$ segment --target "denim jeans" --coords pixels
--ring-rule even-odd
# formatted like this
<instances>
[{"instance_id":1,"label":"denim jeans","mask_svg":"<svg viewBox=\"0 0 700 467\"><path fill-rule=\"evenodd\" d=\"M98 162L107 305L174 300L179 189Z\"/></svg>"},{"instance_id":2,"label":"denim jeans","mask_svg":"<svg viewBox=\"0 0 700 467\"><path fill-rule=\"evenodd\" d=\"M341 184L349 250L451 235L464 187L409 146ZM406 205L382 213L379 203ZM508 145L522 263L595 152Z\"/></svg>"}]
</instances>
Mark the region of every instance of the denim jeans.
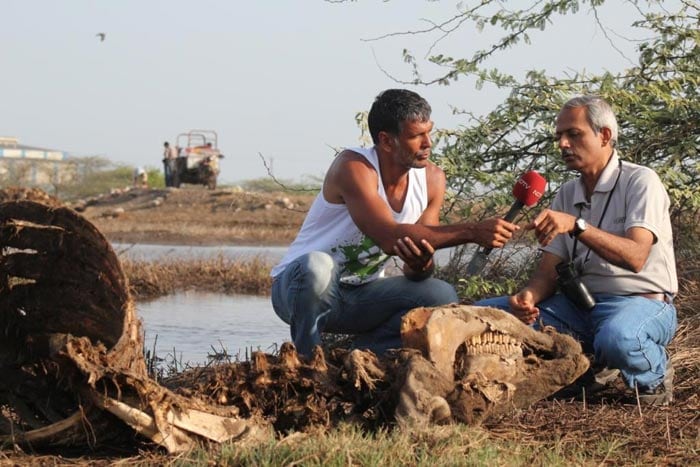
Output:
<instances>
[{"instance_id":1,"label":"denim jeans","mask_svg":"<svg viewBox=\"0 0 700 467\"><path fill-rule=\"evenodd\" d=\"M669 343L676 331L677 325L676 309L672 304L637 296L620 296L604 294L594 294L596 305L590 312L579 311L564 295L557 294L537 304L540 311L540 318L544 325L553 326L558 332L569 334L581 342L584 352L594 355L596 365L619 369L627 385L631 388L637 387L653 389L663 382L668 358L665 348ZM508 296L482 300L474 304L481 306L491 306L509 311Z\"/></svg>"},{"instance_id":2,"label":"denim jeans","mask_svg":"<svg viewBox=\"0 0 700 467\"><path fill-rule=\"evenodd\" d=\"M292 340L300 354L310 356L314 347L321 343L320 333L324 332L356 335L352 346L356 348L368 349L380 354L388 349L401 347L400 334L401 317L414 307L442 305L459 301L452 285L432 277L421 281L411 281L402 276L383 278L358 286L347 285L339 283L339 268L330 255L322 252L311 252L294 260L274 279L272 289L272 304L277 315L290 326Z\"/></svg>"},{"instance_id":3,"label":"denim jeans","mask_svg":"<svg viewBox=\"0 0 700 467\"><path fill-rule=\"evenodd\" d=\"M175 169L175 163L176 163L175 159L171 159L165 158L167 159L163 159L164 167L164 174L165 184L167 188L173 186L173 177Z\"/></svg>"}]
</instances>

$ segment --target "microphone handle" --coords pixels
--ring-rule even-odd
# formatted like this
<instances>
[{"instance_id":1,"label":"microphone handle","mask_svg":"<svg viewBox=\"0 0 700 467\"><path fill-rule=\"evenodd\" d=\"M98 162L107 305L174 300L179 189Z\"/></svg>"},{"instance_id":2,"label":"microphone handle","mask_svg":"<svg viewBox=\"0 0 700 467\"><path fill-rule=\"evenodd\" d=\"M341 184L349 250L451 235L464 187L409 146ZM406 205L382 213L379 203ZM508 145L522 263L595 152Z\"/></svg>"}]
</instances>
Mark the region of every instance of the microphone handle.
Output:
<instances>
[{"instance_id":1,"label":"microphone handle","mask_svg":"<svg viewBox=\"0 0 700 467\"><path fill-rule=\"evenodd\" d=\"M507 221L508 222L512 222L520 211L524 206L524 205L523 201L517 200L511 205L510 209L503 219Z\"/></svg>"},{"instance_id":2,"label":"microphone handle","mask_svg":"<svg viewBox=\"0 0 700 467\"><path fill-rule=\"evenodd\" d=\"M480 272L486 264L488 256L494 248L488 247L477 249L467 267L466 271L468 275L473 275ZM524 205L523 201L516 200L511 206L504 218L507 222L512 222Z\"/></svg>"},{"instance_id":3,"label":"microphone handle","mask_svg":"<svg viewBox=\"0 0 700 467\"><path fill-rule=\"evenodd\" d=\"M466 269L466 275L471 276L477 274L482 270L485 265L487 261L487 254L482 249L478 249L473 255Z\"/></svg>"},{"instance_id":4,"label":"microphone handle","mask_svg":"<svg viewBox=\"0 0 700 467\"><path fill-rule=\"evenodd\" d=\"M517 199L511 206L509 210L506 214L504 218L507 222L512 222L524 206L523 202ZM483 248L483 252L487 257L493 249L489 247L487 248Z\"/></svg>"}]
</instances>

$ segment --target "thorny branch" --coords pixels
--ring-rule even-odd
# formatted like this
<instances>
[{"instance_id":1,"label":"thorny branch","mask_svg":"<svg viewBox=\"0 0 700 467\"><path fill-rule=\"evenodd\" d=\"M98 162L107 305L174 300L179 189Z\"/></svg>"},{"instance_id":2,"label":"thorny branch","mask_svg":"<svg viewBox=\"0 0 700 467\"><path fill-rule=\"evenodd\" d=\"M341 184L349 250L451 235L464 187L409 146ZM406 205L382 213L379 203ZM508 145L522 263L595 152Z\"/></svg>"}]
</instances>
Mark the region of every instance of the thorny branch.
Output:
<instances>
[{"instance_id":1,"label":"thorny branch","mask_svg":"<svg viewBox=\"0 0 700 467\"><path fill-rule=\"evenodd\" d=\"M260 153L258 154L262 161L268 175L272 179L274 183L281 187L284 191L299 192L311 192L316 190L312 188L296 188L288 186L278 179L274 175L271 168L267 162L264 156Z\"/></svg>"},{"instance_id":2,"label":"thorny branch","mask_svg":"<svg viewBox=\"0 0 700 467\"><path fill-rule=\"evenodd\" d=\"M634 67L635 63L628 57L617 47L615 43L610 37L607 29L602 23L599 16L597 7L593 6L592 9L596 23L600 29L606 39L612 48L619 53L619 55L625 59L630 65Z\"/></svg>"},{"instance_id":3,"label":"thorny branch","mask_svg":"<svg viewBox=\"0 0 700 467\"><path fill-rule=\"evenodd\" d=\"M381 71L395 82L406 85L423 85L444 84L462 74L477 74L481 81L490 81L486 72L478 67L486 60L498 51L505 49L523 39L527 40L528 31L539 28L544 29L545 25L551 22L554 14L566 14L578 7L569 0L538 1L529 7L514 11L503 8L501 0L481 0L476 6L461 12L444 21L438 22L422 19L431 25L427 28L389 33L363 40L367 42L377 41L392 37L428 34L440 31L440 37L431 43L426 54L429 60L438 65L450 67L449 72L430 80L420 78L415 61L408 51L404 51L404 60L412 65L414 78L410 80L400 80L378 65ZM511 31L486 49L477 51L470 59L455 59L439 56L431 56L435 47L448 36L464 25L469 20L479 27L498 24ZM591 2L596 23L612 47L624 58L634 66L633 62L614 44L608 30L600 20L595 2ZM501 5L501 9L492 15L488 16L478 13L489 5ZM507 76L503 76L499 86L512 86L512 80Z\"/></svg>"}]
</instances>

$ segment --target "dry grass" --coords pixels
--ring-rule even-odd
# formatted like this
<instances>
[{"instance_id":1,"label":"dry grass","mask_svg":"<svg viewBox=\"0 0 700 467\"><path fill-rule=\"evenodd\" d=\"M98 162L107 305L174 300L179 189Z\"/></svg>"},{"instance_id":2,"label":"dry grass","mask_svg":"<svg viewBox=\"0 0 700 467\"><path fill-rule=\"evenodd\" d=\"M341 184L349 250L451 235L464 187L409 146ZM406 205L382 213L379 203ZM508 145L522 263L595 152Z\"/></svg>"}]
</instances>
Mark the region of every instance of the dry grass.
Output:
<instances>
[{"instance_id":1,"label":"dry grass","mask_svg":"<svg viewBox=\"0 0 700 467\"><path fill-rule=\"evenodd\" d=\"M108 229L108 238L112 241L118 243L144 243L204 245L230 244L239 245L287 245L293 241L300 226L296 225L273 227L264 227L241 223L240 224L232 222L228 225L217 226L213 225L206 225L196 222L179 222L176 227L165 225L157 220L138 222L138 228L133 228L122 220L110 219L103 222L103 228Z\"/></svg>"},{"instance_id":2,"label":"dry grass","mask_svg":"<svg viewBox=\"0 0 700 467\"><path fill-rule=\"evenodd\" d=\"M169 260L154 262L123 260L122 266L130 284L130 291L136 300L146 300L187 290L193 290L229 294L239 293L244 294L268 295L271 287L270 269L271 265L267 260L256 257L248 260L238 261L219 256L211 259L177 260Z\"/></svg>"},{"instance_id":3,"label":"dry grass","mask_svg":"<svg viewBox=\"0 0 700 467\"><path fill-rule=\"evenodd\" d=\"M9 449L0 452L0 465L228 465L337 465L413 465L418 466L493 465L534 466L655 465L700 466L700 399L697 388L700 384L700 316L697 312L700 301L700 282L685 282L684 296L679 301L681 323L679 331L671 346L676 372L676 400L671 407L650 408L638 406L632 398L622 398L620 388L580 400L547 400L539 402L529 409L491 420L481 426L455 425L406 430L391 429L367 432L354 425L342 425L332 429L273 436L261 444L243 446L232 443L204 446L185 454L169 456L141 445L142 450L120 453L78 453L80 457L35 455Z\"/></svg>"}]
</instances>

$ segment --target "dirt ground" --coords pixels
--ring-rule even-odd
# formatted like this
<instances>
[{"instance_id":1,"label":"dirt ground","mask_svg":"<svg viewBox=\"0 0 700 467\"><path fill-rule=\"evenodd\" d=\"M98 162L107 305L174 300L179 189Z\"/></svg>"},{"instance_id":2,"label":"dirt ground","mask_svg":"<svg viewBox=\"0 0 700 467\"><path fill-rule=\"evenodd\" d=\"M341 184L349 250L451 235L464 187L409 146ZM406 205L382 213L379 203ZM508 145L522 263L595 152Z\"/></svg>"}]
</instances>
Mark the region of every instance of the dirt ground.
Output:
<instances>
[{"instance_id":1,"label":"dirt ground","mask_svg":"<svg viewBox=\"0 0 700 467\"><path fill-rule=\"evenodd\" d=\"M207 245L221 244L242 245L288 245L296 235L315 194L302 192L295 194L245 192L231 188L212 190L197 186L185 186L180 188L118 190L91 199L74 202L71 206L87 217L111 242Z\"/></svg>"}]
</instances>

